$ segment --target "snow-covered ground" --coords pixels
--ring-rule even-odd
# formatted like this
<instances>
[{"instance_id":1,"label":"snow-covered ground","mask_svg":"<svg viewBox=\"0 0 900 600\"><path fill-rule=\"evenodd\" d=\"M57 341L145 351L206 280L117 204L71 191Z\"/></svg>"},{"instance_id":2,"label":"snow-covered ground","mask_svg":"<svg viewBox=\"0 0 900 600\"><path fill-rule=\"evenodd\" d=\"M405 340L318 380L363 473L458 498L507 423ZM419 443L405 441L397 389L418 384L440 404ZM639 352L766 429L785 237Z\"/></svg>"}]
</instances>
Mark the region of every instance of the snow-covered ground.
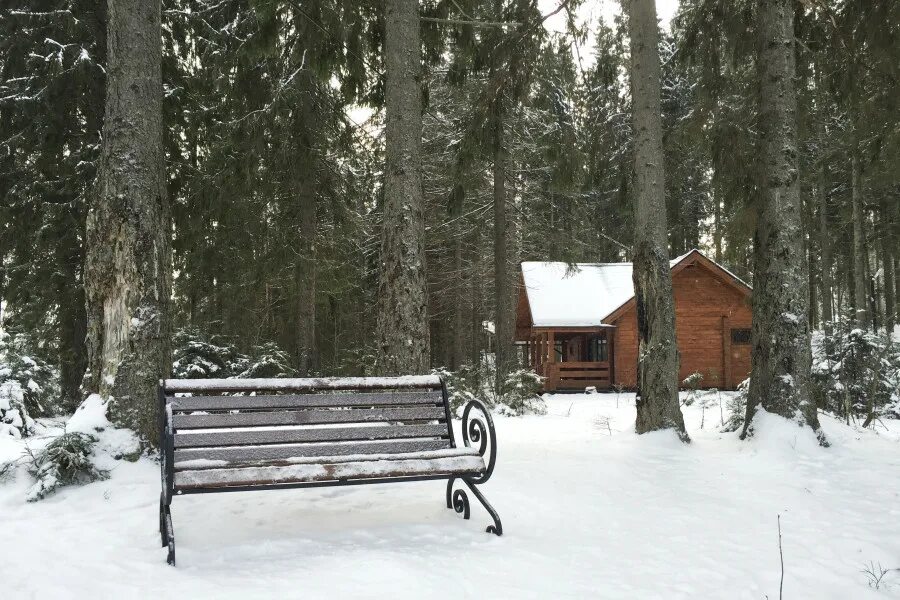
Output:
<instances>
[{"instance_id":1,"label":"snow-covered ground","mask_svg":"<svg viewBox=\"0 0 900 600\"><path fill-rule=\"evenodd\" d=\"M24 502L30 481L24 470L0 486L0 586L2 598L142 598L159 596L203 598L707 598L748 599L778 598L780 570L776 516L781 515L785 598L900 598L900 570L888 574L880 591L870 588L863 570L869 563L900 569L900 422L888 422L876 432L853 429L823 415L822 424L833 446L824 450L791 425L771 419L754 442L740 442L734 434L718 434L719 408L707 410L705 428L700 430L701 409L695 405L684 409L693 444L684 447L669 433L635 436L633 396L609 394L549 396L549 415L495 419L500 443L497 472L481 489L502 516L505 534L501 539L483 532L490 519L472 497L472 521L465 522L444 506L444 484L440 482L176 497L172 505L179 567L167 567L157 534L158 465L148 459L117 463L109 480L63 490L38 503ZM0 460L22 451L21 441L0 439Z\"/></svg>"}]
</instances>

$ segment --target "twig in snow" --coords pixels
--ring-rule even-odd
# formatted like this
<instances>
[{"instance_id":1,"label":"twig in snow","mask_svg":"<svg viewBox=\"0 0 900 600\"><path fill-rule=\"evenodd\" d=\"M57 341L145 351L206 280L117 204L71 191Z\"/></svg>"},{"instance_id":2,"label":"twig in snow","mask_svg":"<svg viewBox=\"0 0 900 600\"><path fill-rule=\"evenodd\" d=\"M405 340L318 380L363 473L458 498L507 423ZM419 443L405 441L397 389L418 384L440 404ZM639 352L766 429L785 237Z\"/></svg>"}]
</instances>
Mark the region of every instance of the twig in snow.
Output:
<instances>
[{"instance_id":1,"label":"twig in snow","mask_svg":"<svg viewBox=\"0 0 900 600\"><path fill-rule=\"evenodd\" d=\"M782 600L783 594L784 566L783 552L782 543L782 536L780 522L780 513L777 516L778 529L779 549L781 569L781 575L779 589L779 600Z\"/></svg>"}]
</instances>

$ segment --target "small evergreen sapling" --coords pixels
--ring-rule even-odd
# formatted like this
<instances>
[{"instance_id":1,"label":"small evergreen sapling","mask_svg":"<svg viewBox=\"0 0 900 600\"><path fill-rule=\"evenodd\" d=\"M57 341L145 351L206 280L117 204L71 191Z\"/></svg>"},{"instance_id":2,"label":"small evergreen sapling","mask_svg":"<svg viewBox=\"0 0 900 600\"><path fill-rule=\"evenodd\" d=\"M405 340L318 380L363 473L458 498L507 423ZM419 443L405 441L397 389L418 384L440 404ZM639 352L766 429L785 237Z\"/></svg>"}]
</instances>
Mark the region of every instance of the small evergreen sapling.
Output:
<instances>
[{"instance_id":1,"label":"small evergreen sapling","mask_svg":"<svg viewBox=\"0 0 900 600\"><path fill-rule=\"evenodd\" d=\"M8 380L0 383L0 436L8 436L18 439L33 434L35 429L35 422L30 416L26 406L24 391L17 380Z\"/></svg>"},{"instance_id":2,"label":"small evergreen sapling","mask_svg":"<svg viewBox=\"0 0 900 600\"><path fill-rule=\"evenodd\" d=\"M37 453L31 455L28 470L37 481L28 491L26 498L30 503L44 498L58 488L67 485L87 483L108 478L108 472L96 468L92 460L93 448L97 441L97 437L79 432L67 432L58 437Z\"/></svg>"}]
</instances>

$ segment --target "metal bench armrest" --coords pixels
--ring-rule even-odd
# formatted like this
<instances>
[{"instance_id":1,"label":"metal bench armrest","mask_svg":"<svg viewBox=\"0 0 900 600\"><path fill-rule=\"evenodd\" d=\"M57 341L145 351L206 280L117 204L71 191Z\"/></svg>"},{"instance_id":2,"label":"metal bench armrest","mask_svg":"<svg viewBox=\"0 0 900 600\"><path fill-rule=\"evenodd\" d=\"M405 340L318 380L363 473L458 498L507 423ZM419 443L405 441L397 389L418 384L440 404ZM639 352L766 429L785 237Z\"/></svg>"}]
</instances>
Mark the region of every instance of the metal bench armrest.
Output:
<instances>
[{"instance_id":1,"label":"metal bench armrest","mask_svg":"<svg viewBox=\"0 0 900 600\"><path fill-rule=\"evenodd\" d=\"M473 447L476 443L479 454L485 458L486 468L484 474L476 478L470 478L471 483L481 484L489 480L493 472L496 461L497 449L496 432L490 411L484 404L477 400L470 400L465 406L462 417L462 424L463 442L466 447ZM473 409L478 412L472 414Z\"/></svg>"}]
</instances>

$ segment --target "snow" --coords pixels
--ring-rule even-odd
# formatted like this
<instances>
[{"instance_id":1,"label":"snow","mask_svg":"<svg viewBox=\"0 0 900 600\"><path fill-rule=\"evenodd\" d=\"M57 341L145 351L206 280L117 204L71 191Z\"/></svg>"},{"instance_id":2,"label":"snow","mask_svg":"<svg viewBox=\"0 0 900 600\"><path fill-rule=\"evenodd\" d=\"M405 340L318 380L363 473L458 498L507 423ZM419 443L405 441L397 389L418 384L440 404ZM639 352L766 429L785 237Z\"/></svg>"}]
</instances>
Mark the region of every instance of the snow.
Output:
<instances>
[{"instance_id":1,"label":"snow","mask_svg":"<svg viewBox=\"0 0 900 600\"><path fill-rule=\"evenodd\" d=\"M175 473L175 485L182 488L248 484L260 481L289 482L307 482L340 479L351 479L447 473L480 473L485 471L485 464L481 456L467 452L453 455L429 456L425 453L384 457L377 460L366 459L348 462L343 456L326 464L303 460L287 466L257 466L233 469L212 468L199 470L180 471Z\"/></svg>"},{"instance_id":2,"label":"snow","mask_svg":"<svg viewBox=\"0 0 900 600\"><path fill-rule=\"evenodd\" d=\"M172 507L179 567L167 567L158 534L159 465L148 458L115 464L109 480L60 491L37 504L24 502L30 479L21 468L13 480L0 484L4 598L142 598L157 589L178 597L221 598L418 598L587 598L744 599L777 598L780 574L777 521L779 515L784 540L784 598L879 599L900 597L900 572L892 570L880 592L870 588L862 571L870 562L892 569L900 567L900 422L885 420L875 432L847 426L827 415L819 416L831 446L823 449L796 425L772 415L762 415L753 441L741 442L734 433L720 434L718 402L706 410L703 430L699 402L683 409L692 444L682 445L670 432L634 435L634 396L626 393L548 396L548 415L495 419L499 442L497 467L491 480L479 487L503 518L503 538L484 533L490 519L470 493L472 521L463 521L445 506L443 481L175 497ZM25 441L0 438L0 460L21 453Z\"/></svg>"},{"instance_id":3,"label":"snow","mask_svg":"<svg viewBox=\"0 0 900 600\"><path fill-rule=\"evenodd\" d=\"M521 268L532 319L533 327L589 327L604 326L603 321L613 312L634 297L632 274L633 268L632 263L577 263L573 265L563 262L523 262ZM696 249L669 261L672 268L694 253L702 254ZM739 281L735 276L723 268L725 272Z\"/></svg>"},{"instance_id":4,"label":"snow","mask_svg":"<svg viewBox=\"0 0 900 600\"><path fill-rule=\"evenodd\" d=\"M238 379L165 379L165 389L170 392L220 391L243 391L337 389L353 389L435 387L440 386L440 377L433 375L422 375L418 376L384 377L334 377L258 379L254 378Z\"/></svg>"},{"instance_id":5,"label":"snow","mask_svg":"<svg viewBox=\"0 0 900 600\"><path fill-rule=\"evenodd\" d=\"M117 466L116 458L137 453L140 449L139 440L131 430L116 428L107 418L109 399L105 400L98 394L91 394L82 403L66 423L65 428L67 432L78 432L92 435L98 439L96 450L99 458L97 466L104 469Z\"/></svg>"}]
</instances>

